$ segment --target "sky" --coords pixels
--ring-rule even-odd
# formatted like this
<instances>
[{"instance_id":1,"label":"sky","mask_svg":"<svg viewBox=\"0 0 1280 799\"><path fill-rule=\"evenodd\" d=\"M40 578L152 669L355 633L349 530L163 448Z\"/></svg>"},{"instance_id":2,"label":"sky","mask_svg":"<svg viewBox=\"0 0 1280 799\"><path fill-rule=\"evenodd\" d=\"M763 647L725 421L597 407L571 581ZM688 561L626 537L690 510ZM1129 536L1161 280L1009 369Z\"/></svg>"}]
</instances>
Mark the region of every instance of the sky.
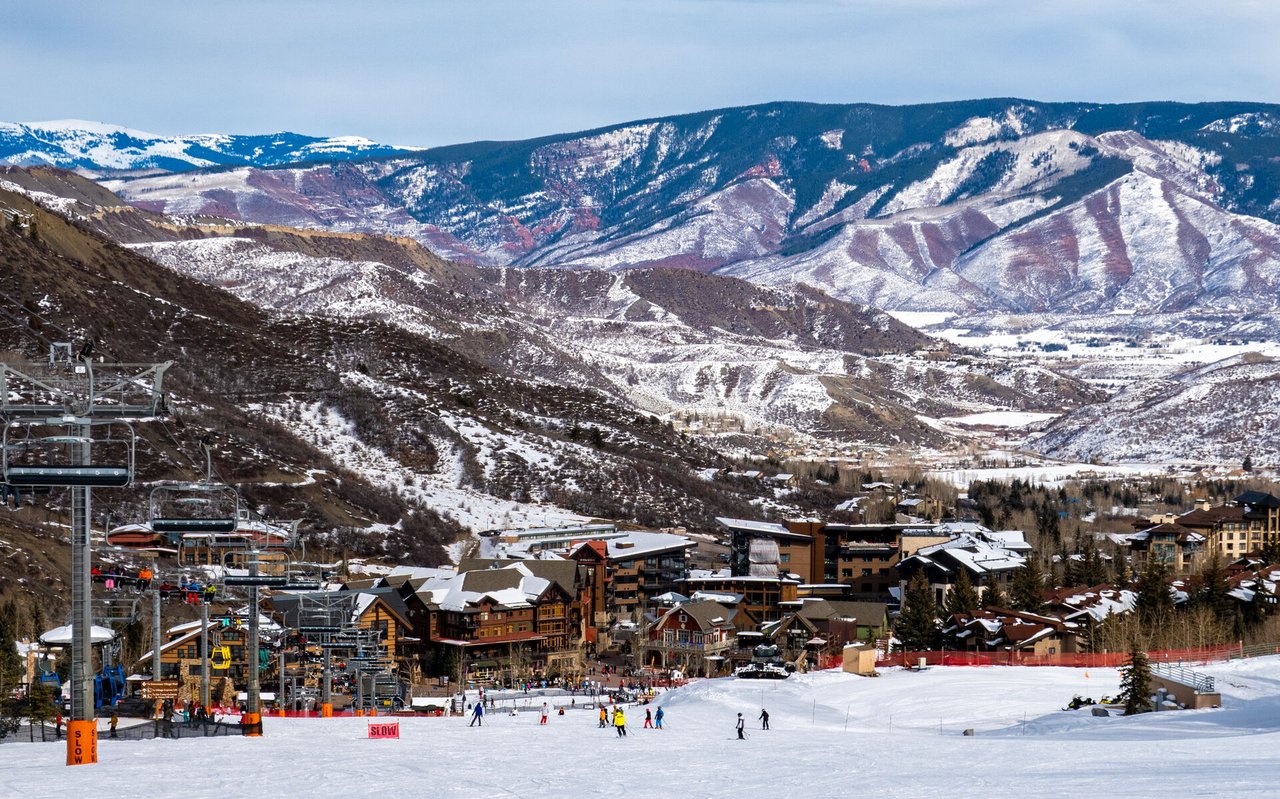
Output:
<instances>
[{"instance_id":1,"label":"sky","mask_svg":"<svg viewBox=\"0 0 1280 799\"><path fill-rule=\"evenodd\" d=\"M484 139L519 139L656 116L777 100L902 104L999 96L1108 102L1147 100L1280 100L1280 5L1271 0L601 0L225 0L183 3L143 1L0 0L0 121L86 119L166 134L299 132L317 135L362 135L391 145L430 146Z\"/></svg>"}]
</instances>

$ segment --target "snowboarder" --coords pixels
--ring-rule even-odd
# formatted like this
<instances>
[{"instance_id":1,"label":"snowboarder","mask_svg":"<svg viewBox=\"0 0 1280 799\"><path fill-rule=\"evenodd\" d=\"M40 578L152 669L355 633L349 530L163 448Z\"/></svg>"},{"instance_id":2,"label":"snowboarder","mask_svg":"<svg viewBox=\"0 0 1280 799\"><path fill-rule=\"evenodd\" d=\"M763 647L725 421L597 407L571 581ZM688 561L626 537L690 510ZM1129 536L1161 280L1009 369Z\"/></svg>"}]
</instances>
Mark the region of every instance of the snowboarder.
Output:
<instances>
[{"instance_id":1,"label":"snowboarder","mask_svg":"<svg viewBox=\"0 0 1280 799\"><path fill-rule=\"evenodd\" d=\"M664 711L661 706L658 706L654 719L656 729L662 729L663 725Z\"/></svg>"},{"instance_id":2,"label":"snowboarder","mask_svg":"<svg viewBox=\"0 0 1280 799\"><path fill-rule=\"evenodd\" d=\"M473 706L472 720L468 726L483 726L484 707L482 703L478 702Z\"/></svg>"},{"instance_id":3,"label":"snowboarder","mask_svg":"<svg viewBox=\"0 0 1280 799\"><path fill-rule=\"evenodd\" d=\"M652 717L652 713L650 709L646 708L645 713L645 719L644 723L643 728L653 728Z\"/></svg>"},{"instance_id":4,"label":"snowboarder","mask_svg":"<svg viewBox=\"0 0 1280 799\"><path fill-rule=\"evenodd\" d=\"M769 730L769 715L766 709L762 709L761 713L759 717L762 723L762 730Z\"/></svg>"},{"instance_id":5,"label":"snowboarder","mask_svg":"<svg viewBox=\"0 0 1280 799\"><path fill-rule=\"evenodd\" d=\"M548 723L548 719L549 711L548 705L545 701L541 707L540 725L545 725Z\"/></svg>"},{"instance_id":6,"label":"snowboarder","mask_svg":"<svg viewBox=\"0 0 1280 799\"><path fill-rule=\"evenodd\" d=\"M745 739L744 730L744 721L742 713L738 713L736 723L737 738L741 740Z\"/></svg>"},{"instance_id":7,"label":"snowboarder","mask_svg":"<svg viewBox=\"0 0 1280 799\"><path fill-rule=\"evenodd\" d=\"M117 730L119 719L118 714L113 711L109 722L110 732L110 738L118 738Z\"/></svg>"},{"instance_id":8,"label":"snowboarder","mask_svg":"<svg viewBox=\"0 0 1280 799\"><path fill-rule=\"evenodd\" d=\"M618 737L624 737L627 735L625 727L625 717L623 709L619 706L616 706L614 711L613 720L614 725L617 731Z\"/></svg>"}]
</instances>

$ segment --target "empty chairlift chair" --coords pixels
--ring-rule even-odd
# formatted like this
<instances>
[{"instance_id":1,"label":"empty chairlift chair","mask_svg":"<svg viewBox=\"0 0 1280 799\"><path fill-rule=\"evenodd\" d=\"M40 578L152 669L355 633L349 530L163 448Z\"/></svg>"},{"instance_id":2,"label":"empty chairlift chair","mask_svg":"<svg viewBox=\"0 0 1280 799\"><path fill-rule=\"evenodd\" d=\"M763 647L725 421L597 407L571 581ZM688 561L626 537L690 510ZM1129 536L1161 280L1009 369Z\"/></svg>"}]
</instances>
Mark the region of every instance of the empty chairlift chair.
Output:
<instances>
[{"instance_id":1,"label":"empty chairlift chair","mask_svg":"<svg viewBox=\"0 0 1280 799\"><path fill-rule=\"evenodd\" d=\"M150 506L150 526L154 532L172 536L179 536L190 533L221 534L232 533L238 528L239 502L238 492L230 485L211 483L181 483L155 487L151 493Z\"/></svg>"},{"instance_id":2,"label":"empty chairlift chair","mask_svg":"<svg viewBox=\"0 0 1280 799\"><path fill-rule=\"evenodd\" d=\"M131 424L118 420L102 421L45 419L32 421L14 421L4 427L2 469L5 484L14 488L55 486L122 487L130 485L134 475L136 437ZM88 458L83 455L87 446Z\"/></svg>"}]
</instances>

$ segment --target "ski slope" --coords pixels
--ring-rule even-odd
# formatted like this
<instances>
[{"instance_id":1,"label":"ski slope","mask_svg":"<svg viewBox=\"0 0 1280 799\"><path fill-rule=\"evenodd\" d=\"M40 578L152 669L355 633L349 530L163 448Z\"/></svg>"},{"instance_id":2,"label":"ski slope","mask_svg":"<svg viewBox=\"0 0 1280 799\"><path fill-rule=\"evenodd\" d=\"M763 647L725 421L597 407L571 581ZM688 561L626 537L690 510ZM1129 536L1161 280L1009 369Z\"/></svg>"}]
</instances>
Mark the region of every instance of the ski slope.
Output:
<instances>
[{"instance_id":1,"label":"ski slope","mask_svg":"<svg viewBox=\"0 0 1280 799\"><path fill-rule=\"evenodd\" d=\"M1059 710L1075 693L1096 698L1117 693L1119 674L1109 669L938 667L917 673L891 669L876 679L826 672L772 682L721 679L695 682L660 697L668 730L642 730L643 708L627 708L628 738L596 727L596 713L578 706L540 728L537 713L489 714L482 728L468 728L466 718L404 718L400 740L366 740L366 719L266 719L266 737L101 742L98 766L65 768L62 744L0 744L0 797L47 795L123 797L170 795L224 799L229 796L280 797L752 797L756 796L983 797L1009 795L1042 797L1269 796L1280 782L1280 657L1203 667L1218 680L1224 708L1107 718ZM747 717L748 740L733 739L736 713ZM757 718L762 706L770 711L772 730L761 732Z\"/></svg>"}]
</instances>

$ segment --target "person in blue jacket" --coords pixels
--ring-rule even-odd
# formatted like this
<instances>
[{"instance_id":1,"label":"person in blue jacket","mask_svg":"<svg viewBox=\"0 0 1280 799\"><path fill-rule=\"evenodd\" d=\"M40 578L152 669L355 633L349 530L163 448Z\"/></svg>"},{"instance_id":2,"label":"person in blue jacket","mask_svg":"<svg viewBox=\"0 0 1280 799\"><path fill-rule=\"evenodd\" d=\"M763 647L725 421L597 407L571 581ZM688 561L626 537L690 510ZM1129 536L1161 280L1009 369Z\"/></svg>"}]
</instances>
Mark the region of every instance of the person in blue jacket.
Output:
<instances>
[{"instance_id":1,"label":"person in blue jacket","mask_svg":"<svg viewBox=\"0 0 1280 799\"><path fill-rule=\"evenodd\" d=\"M470 724L467 726L483 726L484 707L481 702L477 702L473 708L473 717Z\"/></svg>"}]
</instances>

